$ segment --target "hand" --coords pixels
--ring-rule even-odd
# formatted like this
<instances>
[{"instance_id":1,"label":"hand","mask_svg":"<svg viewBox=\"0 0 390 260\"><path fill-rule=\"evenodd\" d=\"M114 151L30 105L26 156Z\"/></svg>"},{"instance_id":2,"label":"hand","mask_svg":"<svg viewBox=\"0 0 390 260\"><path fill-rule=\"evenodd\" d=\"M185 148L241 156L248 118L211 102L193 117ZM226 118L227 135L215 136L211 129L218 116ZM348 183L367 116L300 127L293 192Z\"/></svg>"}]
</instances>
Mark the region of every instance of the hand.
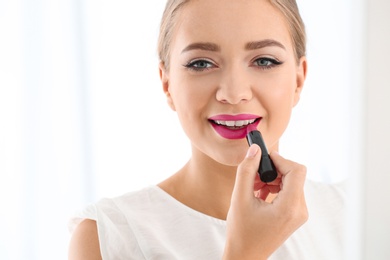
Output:
<instances>
[{"instance_id":1,"label":"hand","mask_svg":"<svg viewBox=\"0 0 390 260\"><path fill-rule=\"evenodd\" d=\"M223 259L266 259L296 230L307 220L308 216L303 187L306 175L306 170L305 166L299 164L285 159L276 152L271 153L271 157L280 177L270 185L265 185L255 181L261 155L261 149L255 144L248 149L247 156L239 166L237 172L235 185L232 196L231 203L227 218L227 239ZM264 200L271 193L278 193L276 198L270 203ZM260 188L260 192L254 194L253 190L254 186L256 189Z\"/></svg>"}]
</instances>

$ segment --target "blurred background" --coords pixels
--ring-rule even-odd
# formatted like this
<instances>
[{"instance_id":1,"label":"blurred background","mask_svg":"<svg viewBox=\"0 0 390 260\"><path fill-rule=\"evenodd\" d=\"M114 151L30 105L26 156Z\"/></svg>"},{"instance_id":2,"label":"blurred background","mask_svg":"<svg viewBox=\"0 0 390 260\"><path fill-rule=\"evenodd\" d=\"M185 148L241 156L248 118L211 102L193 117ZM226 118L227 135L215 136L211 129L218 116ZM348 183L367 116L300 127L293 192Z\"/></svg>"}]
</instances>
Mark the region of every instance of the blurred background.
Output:
<instances>
[{"instance_id":1,"label":"blurred background","mask_svg":"<svg viewBox=\"0 0 390 260\"><path fill-rule=\"evenodd\" d=\"M159 21L166 1L82 0L0 0L0 259L67 259L67 249L70 236L67 223L72 214L103 197L110 197L157 183L172 174L186 162L190 155L189 144L174 113L168 107L159 81L156 49ZM307 27L309 72L301 101L294 110L290 125L282 139L281 152L284 156L308 166L308 178L328 182L348 181L348 233L345 259L390 259L390 248L386 243L390 238L390 220L389 197L390 171L388 165L390 138L390 86L389 82L390 2L383 0L328 0L298 0L302 15ZM158 150L151 156L145 142L155 138Z\"/></svg>"}]
</instances>

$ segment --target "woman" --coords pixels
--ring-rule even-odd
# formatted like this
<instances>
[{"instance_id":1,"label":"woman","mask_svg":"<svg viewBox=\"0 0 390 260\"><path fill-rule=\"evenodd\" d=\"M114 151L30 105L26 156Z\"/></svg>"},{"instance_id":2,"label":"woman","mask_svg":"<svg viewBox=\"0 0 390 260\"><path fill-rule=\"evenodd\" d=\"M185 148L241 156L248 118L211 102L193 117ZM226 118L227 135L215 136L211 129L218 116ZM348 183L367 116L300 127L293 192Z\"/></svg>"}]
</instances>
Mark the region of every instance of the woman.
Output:
<instances>
[{"instance_id":1,"label":"woman","mask_svg":"<svg viewBox=\"0 0 390 260\"><path fill-rule=\"evenodd\" d=\"M191 143L192 156L184 167L162 183L112 199L105 199L89 207L73 221L73 234L70 246L69 259L301 259L341 259L342 195L336 187L305 182L306 170L304 166L285 159L277 153L279 140L288 124L293 107L298 103L306 76L307 64L305 53L305 31L295 1L251 0L168 0L162 20L159 40L160 74L163 89L169 105L177 114L183 128ZM269 184L261 182L257 173L262 152L255 143L249 149L245 139L246 133L253 128L258 129L262 134L278 173L278 178ZM154 157L152 144L149 156Z\"/></svg>"}]
</instances>

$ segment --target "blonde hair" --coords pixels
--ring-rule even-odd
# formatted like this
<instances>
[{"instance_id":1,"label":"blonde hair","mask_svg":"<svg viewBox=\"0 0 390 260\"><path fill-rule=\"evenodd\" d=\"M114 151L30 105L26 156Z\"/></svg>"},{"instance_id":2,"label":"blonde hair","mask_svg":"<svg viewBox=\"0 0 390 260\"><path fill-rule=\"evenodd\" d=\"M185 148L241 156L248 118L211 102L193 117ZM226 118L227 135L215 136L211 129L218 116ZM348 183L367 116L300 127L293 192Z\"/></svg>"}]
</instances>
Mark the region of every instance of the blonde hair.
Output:
<instances>
[{"instance_id":1,"label":"blonde hair","mask_svg":"<svg viewBox=\"0 0 390 260\"><path fill-rule=\"evenodd\" d=\"M288 24L293 44L296 59L297 63L301 57L306 55L306 36L305 27L295 0L267 0L284 15ZM173 30L175 23L175 18L182 7L191 0L168 0L166 4L165 9L162 16L158 41L158 53L160 61L164 64L166 70L169 70L170 44L171 45Z\"/></svg>"}]
</instances>

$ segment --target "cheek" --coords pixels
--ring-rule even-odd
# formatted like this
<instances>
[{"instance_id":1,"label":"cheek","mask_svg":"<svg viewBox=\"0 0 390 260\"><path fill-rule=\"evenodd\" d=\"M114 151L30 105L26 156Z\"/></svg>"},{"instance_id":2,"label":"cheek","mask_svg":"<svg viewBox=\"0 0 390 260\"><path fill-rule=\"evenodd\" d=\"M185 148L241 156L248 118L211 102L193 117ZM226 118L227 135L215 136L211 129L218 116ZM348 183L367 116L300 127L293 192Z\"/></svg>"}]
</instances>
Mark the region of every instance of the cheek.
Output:
<instances>
[{"instance_id":1,"label":"cheek","mask_svg":"<svg viewBox=\"0 0 390 260\"><path fill-rule=\"evenodd\" d=\"M272 111L277 113L281 115L286 114L287 116L290 115L292 109L294 104L294 90L293 88L288 86L289 85L284 85L279 88L275 88L275 90L270 94L269 103L270 108L272 108Z\"/></svg>"},{"instance_id":2,"label":"cheek","mask_svg":"<svg viewBox=\"0 0 390 260\"><path fill-rule=\"evenodd\" d=\"M210 104L210 100L215 99L215 88L213 88L214 84L209 81L211 80L201 79L196 79L190 76L182 76L177 78L173 83L172 81L172 87L171 91L176 108L178 113L181 111L187 113L199 113L199 111L204 110L207 105Z\"/></svg>"},{"instance_id":3,"label":"cheek","mask_svg":"<svg viewBox=\"0 0 390 260\"><path fill-rule=\"evenodd\" d=\"M269 81L267 85L261 89L261 93L258 93L260 102L262 106L265 111L265 116L263 119L263 124L261 125L261 129L264 133L265 137L270 145L274 145L279 139L285 130L289 122L291 115L294 103L295 89L295 81L290 77L286 77L284 78L279 76L278 79L274 79Z\"/></svg>"},{"instance_id":4,"label":"cheek","mask_svg":"<svg viewBox=\"0 0 390 260\"><path fill-rule=\"evenodd\" d=\"M205 135L208 123L207 119L210 115L207 113L211 110L209 108L212 103L211 101L214 97L212 88L209 83L191 79L190 77L183 76L181 77L176 77L174 81L171 82L171 91L172 99L175 105L175 110L181 125L185 133L191 140L195 140Z\"/></svg>"},{"instance_id":5,"label":"cheek","mask_svg":"<svg viewBox=\"0 0 390 260\"><path fill-rule=\"evenodd\" d=\"M262 84L257 87L258 91L258 96L261 102L266 108L276 112L285 113L290 111L294 104L295 88L296 83L294 77L288 74L276 74L262 79Z\"/></svg>"},{"instance_id":6,"label":"cheek","mask_svg":"<svg viewBox=\"0 0 390 260\"><path fill-rule=\"evenodd\" d=\"M293 106L292 105L293 96L291 91L275 91L272 95L266 102L267 115L269 122L269 127L275 128L273 130L280 133L284 131L289 121L291 114Z\"/></svg>"}]
</instances>

